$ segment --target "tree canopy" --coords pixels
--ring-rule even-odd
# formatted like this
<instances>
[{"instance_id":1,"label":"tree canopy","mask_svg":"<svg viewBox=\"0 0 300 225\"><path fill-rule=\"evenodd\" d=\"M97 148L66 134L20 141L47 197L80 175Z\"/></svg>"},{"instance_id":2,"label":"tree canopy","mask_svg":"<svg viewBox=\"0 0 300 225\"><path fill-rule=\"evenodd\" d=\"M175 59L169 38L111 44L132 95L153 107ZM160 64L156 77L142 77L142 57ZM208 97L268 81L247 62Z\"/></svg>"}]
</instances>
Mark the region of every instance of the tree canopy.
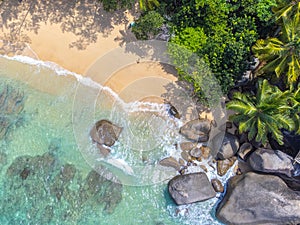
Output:
<instances>
[{"instance_id":1,"label":"tree canopy","mask_svg":"<svg viewBox=\"0 0 300 225\"><path fill-rule=\"evenodd\" d=\"M184 46L199 55L199 57L203 58L219 81L223 91L226 93L244 73L248 69L251 56L251 47L259 37L263 37L267 26L273 26L273 21L271 8L276 5L275 0L266 0L262 1L256 0L229 1L223 0L204 0L180 1L162 0L161 6L170 18L170 22L174 36L171 41L179 45Z\"/></svg>"},{"instance_id":2,"label":"tree canopy","mask_svg":"<svg viewBox=\"0 0 300 225\"><path fill-rule=\"evenodd\" d=\"M280 14L280 18L282 19L281 30L279 37L273 37L263 40L265 39L258 40L256 44L253 46L253 50L256 55L260 60L264 60L267 64L261 68L261 73L266 74L275 72L276 76L284 80L287 87L296 88L299 81L300 67L300 37L299 8L297 7L292 17L283 16L289 12L289 11ZM290 10L294 6L290 5ZM300 5L300 2L294 5Z\"/></svg>"},{"instance_id":3,"label":"tree canopy","mask_svg":"<svg viewBox=\"0 0 300 225\"><path fill-rule=\"evenodd\" d=\"M269 84L267 80L264 80L259 82L256 94L245 94L238 92L234 94L234 99L227 104L227 108L236 111L235 115L231 116L231 119L239 124L239 133L248 132L248 140L254 140L266 144L268 140L268 133L281 145L283 144L283 136L280 129L293 130L295 127L295 122L290 114L293 107L289 105L290 93L289 91L282 92L278 87Z\"/></svg>"}]
</instances>

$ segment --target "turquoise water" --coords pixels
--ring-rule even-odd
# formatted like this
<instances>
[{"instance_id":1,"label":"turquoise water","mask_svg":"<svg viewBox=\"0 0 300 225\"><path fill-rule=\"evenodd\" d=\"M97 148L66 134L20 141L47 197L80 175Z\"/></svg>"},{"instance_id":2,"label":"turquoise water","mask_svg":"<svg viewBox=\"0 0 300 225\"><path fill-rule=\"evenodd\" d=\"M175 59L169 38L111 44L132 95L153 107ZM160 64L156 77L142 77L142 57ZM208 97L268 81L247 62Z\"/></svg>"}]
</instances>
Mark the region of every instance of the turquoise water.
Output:
<instances>
[{"instance_id":1,"label":"turquoise water","mask_svg":"<svg viewBox=\"0 0 300 225\"><path fill-rule=\"evenodd\" d=\"M0 140L0 224L129 224L219 224L214 218L212 210L218 198L188 206L177 207L170 198L167 192L167 181L174 173L165 169L155 165L159 159L176 151L174 144L180 140L174 129L179 126L179 122L168 119L159 105L151 105L147 110L141 109L145 107L136 103L127 106L109 90L101 88L93 82L49 64L20 57L16 58L0 57L0 94L8 87L11 103L19 109L12 112L5 107L0 110L0 118L10 124ZM109 161L100 157L89 139L89 131L96 120L107 118L124 127L120 140L112 150L112 156ZM102 177L95 175L92 168L101 173ZM94 177L89 181L87 177ZM96 177L99 182L95 182Z\"/></svg>"}]
</instances>

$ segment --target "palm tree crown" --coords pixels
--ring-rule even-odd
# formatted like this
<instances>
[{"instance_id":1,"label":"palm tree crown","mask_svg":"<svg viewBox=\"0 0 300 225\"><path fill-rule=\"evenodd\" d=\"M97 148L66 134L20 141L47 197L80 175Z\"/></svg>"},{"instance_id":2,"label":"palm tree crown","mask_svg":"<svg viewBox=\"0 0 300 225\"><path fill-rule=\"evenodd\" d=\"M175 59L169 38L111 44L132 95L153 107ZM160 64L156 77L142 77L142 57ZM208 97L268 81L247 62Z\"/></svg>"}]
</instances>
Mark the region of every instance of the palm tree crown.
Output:
<instances>
[{"instance_id":1,"label":"palm tree crown","mask_svg":"<svg viewBox=\"0 0 300 225\"><path fill-rule=\"evenodd\" d=\"M252 141L255 137L255 141L260 142L265 145L268 139L268 134L271 134L274 139L281 145L283 144L283 137L280 129L284 128L291 131L294 127L294 122L289 114L291 108L288 104L289 91L282 92L278 87L270 85L266 79L263 82L259 81L259 87L256 96L248 94L238 93L240 92L234 94L234 99L227 104L227 108L236 111L235 115L231 116L231 119L239 124L239 133L248 132L248 139Z\"/></svg>"},{"instance_id":2,"label":"palm tree crown","mask_svg":"<svg viewBox=\"0 0 300 225\"><path fill-rule=\"evenodd\" d=\"M298 81L300 72L300 36L299 11L297 8L297 12L293 19L283 18L282 19L283 22L281 34L279 38L269 38L265 40L258 40L256 44L252 48L253 51L259 59L267 62L267 64L261 68L261 72L274 72L279 77L285 74L286 78L285 81L291 88L295 87Z\"/></svg>"},{"instance_id":3,"label":"palm tree crown","mask_svg":"<svg viewBox=\"0 0 300 225\"><path fill-rule=\"evenodd\" d=\"M276 20L279 20L283 18L287 18L290 17L290 18L294 16L296 12L300 10L300 0L280 0L276 1L278 2L276 7L273 7L272 11L274 12Z\"/></svg>"}]
</instances>

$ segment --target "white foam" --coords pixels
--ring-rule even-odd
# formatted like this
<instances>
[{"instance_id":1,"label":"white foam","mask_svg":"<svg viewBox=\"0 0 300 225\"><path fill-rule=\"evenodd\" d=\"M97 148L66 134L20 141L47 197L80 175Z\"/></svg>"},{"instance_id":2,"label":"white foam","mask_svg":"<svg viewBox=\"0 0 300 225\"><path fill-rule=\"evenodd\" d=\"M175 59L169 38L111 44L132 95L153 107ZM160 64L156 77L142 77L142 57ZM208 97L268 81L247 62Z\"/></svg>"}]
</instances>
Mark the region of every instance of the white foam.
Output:
<instances>
[{"instance_id":1,"label":"white foam","mask_svg":"<svg viewBox=\"0 0 300 225\"><path fill-rule=\"evenodd\" d=\"M68 70L53 62L48 61L44 61L32 58L27 56L17 55L14 56L0 55L0 57L4 58L8 60L12 60L40 68L40 67L52 70L59 76L72 76L76 78L78 82L86 86L87 86L105 91L120 103L124 108L128 112L140 112L138 111L147 112L158 112L162 113L166 111L165 104L161 104L149 102L141 102L137 101L126 103L110 88L106 86L102 86L102 85L92 80L92 79Z\"/></svg>"},{"instance_id":2,"label":"white foam","mask_svg":"<svg viewBox=\"0 0 300 225\"><path fill-rule=\"evenodd\" d=\"M0 57L10 60L12 60L20 62L28 65L32 65L37 67L41 67L55 71L55 73L59 75L60 76L66 76L70 75L76 77L77 81L87 86L89 86L95 88L103 88L100 84L87 77L85 77L79 74L67 70L55 63L54 62L37 60L27 56L17 55L10 57L6 55L1 55Z\"/></svg>"}]
</instances>

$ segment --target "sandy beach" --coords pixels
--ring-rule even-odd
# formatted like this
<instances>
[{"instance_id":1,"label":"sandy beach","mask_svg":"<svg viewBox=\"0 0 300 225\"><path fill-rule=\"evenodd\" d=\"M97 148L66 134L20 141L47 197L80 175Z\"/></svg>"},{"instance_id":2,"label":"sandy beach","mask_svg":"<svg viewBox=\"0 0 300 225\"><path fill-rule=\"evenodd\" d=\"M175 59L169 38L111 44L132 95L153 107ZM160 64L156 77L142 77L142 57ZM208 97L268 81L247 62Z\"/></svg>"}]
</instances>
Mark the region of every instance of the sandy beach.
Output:
<instances>
[{"instance_id":1,"label":"sandy beach","mask_svg":"<svg viewBox=\"0 0 300 225\"><path fill-rule=\"evenodd\" d=\"M128 28L128 24L138 16L138 10L135 9L110 13L104 11L99 3L92 3L88 1L56 1L52 2L32 1L13 2L3 1L1 7L2 17L0 35L0 53L8 55L24 55L40 60L53 62L70 71L83 75L90 76L93 80L111 88L127 101L136 100L143 100L159 102L159 96L166 91L164 86L177 79L172 73L166 72L160 64L156 62L133 63L110 74L108 78L103 79L100 74L89 75L87 72L92 65L104 55L125 44L136 40L134 36ZM110 60L114 61L113 56ZM106 66L110 65L109 61Z\"/></svg>"}]
</instances>

